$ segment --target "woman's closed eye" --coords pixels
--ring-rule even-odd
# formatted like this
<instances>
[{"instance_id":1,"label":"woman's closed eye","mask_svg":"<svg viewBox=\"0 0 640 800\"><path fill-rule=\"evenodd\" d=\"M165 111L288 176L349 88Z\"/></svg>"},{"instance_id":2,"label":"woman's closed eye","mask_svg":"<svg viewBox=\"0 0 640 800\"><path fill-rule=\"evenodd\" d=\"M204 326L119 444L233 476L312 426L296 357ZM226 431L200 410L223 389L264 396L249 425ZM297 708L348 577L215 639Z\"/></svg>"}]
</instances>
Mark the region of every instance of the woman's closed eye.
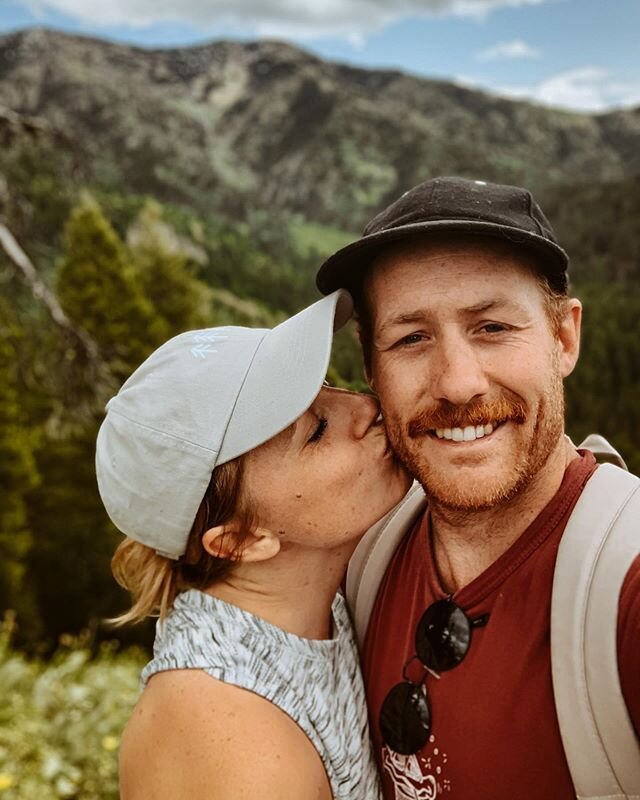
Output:
<instances>
[{"instance_id":1,"label":"woman's closed eye","mask_svg":"<svg viewBox=\"0 0 640 800\"><path fill-rule=\"evenodd\" d=\"M327 427L328 423L327 419L323 417L318 419L318 424L310 438L308 439L308 443L313 443L319 441L322 437Z\"/></svg>"}]
</instances>

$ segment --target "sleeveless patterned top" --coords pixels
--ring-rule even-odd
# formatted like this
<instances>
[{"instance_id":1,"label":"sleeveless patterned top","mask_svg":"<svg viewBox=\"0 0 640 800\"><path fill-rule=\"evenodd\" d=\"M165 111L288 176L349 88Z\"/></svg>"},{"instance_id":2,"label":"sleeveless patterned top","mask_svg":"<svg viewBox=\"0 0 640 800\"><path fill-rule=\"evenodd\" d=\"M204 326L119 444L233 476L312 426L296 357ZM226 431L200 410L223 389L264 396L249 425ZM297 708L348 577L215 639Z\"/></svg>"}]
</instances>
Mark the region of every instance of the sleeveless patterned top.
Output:
<instances>
[{"instance_id":1,"label":"sleeveless patterned top","mask_svg":"<svg viewBox=\"0 0 640 800\"><path fill-rule=\"evenodd\" d=\"M339 593L332 604L334 638L327 640L310 640L288 633L237 607L198 590L189 590L179 595L166 619L157 625L153 658L142 671L143 686L154 673L175 669L200 669L217 679L249 690L265 698L288 714L308 736L323 761L335 800L377 800L381 797L376 767L370 742L366 705L357 649L344 598Z\"/></svg>"}]
</instances>

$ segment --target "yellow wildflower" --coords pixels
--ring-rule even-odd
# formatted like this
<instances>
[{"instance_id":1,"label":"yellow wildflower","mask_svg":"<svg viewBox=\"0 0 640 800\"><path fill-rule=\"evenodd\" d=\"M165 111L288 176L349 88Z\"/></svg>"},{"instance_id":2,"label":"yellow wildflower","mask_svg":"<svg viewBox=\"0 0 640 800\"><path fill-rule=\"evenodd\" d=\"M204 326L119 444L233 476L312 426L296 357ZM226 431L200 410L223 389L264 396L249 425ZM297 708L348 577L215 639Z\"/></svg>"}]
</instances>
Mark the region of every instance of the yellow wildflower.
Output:
<instances>
[{"instance_id":1,"label":"yellow wildflower","mask_svg":"<svg viewBox=\"0 0 640 800\"><path fill-rule=\"evenodd\" d=\"M105 735L102 740L102 748L108 751L113 751L117 749L119 745L119 740L116 736L110 735Z\"/></svg>"}]
</instances>

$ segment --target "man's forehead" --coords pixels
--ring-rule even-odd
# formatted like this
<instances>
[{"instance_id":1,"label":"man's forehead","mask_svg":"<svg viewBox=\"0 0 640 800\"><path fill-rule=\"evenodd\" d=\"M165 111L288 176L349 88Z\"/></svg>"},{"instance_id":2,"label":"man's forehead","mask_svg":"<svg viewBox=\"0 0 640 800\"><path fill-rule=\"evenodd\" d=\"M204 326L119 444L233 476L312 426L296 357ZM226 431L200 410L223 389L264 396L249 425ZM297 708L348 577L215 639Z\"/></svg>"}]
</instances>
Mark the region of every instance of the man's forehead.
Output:
<instances>
[{"instance_id":1,"label":"man's forehead","mask_svg":"<svg viewBox=\"0 0 640 800\"><path fill-rule=\"evenodd\" d=\"M473 283L475 291L479 285L488 295L503 294L508 283L511 292L520 285L524 288L536 283L540 272L534 257L522 249L494 240L473 237L410 242L385 250L373 261L365 281L364 290L369 303L386 306L388 300L402 294L417 292L430 294L458 292Z\"/></svg>"},{"instance_id":2,"label":"man's forehead","mask_svg":"<svg viewBox=\"0 0 640 800\"><path fill-rule=\"evenodd\" d=\"M419 237L391 244L381 250L372 261L368 276L369 280L375 274L398 265L407 265L428 262L435 262L447 259L453 262L475 258L498 265L516 264L540 272L537 258L530 250L514 243L488 236L468 235L448 235L440 234L427 237Z\"/></svg>"}]
</instances>

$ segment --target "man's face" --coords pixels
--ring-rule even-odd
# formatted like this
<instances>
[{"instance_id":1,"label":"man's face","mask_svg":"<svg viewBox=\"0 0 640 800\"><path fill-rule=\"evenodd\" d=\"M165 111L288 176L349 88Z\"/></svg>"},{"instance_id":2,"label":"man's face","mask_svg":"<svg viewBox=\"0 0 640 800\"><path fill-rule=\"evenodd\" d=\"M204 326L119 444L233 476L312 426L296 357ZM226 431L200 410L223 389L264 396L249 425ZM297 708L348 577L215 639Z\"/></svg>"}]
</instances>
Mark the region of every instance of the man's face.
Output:
<instances>
[{"instance_id":1,"label":"man's face","mask_svg":"<svg viewBox=\"0 0 640 800\"><path fill-rule=\"evenodd\" d=\"M535 266L528 255L498 241L466 238L409 244L377 258L364 289L371 314L372 332L370 379L380 398L390 440L402 460L419 479L433 503L462 512L480 511L504 504L528 487L561 444L564 424L563 378L571 372L578 355L580 303L571 299L558 334L553 331L545 305L545 297L536 278Z\"/></svg>"}]
</instances>

